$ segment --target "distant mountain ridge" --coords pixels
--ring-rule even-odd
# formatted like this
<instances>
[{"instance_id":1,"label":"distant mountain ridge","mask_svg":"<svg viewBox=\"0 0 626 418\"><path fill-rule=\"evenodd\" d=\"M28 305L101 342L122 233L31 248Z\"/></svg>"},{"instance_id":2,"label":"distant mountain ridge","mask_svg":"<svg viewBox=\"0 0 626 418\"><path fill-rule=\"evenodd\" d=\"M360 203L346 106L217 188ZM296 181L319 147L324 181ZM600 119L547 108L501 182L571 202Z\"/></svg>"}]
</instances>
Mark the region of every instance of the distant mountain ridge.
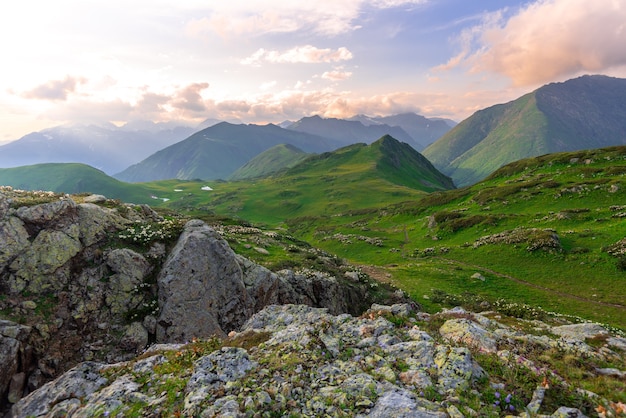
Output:
<instances>
[{"instance_id":1,"label":"distant mountain ridge","mask_svg":"<svg viewBox=\"0 0 626 418\"><path fill-rule=\"evenodd\" d=\"M194 134L188 138L159 151L140 162L113 176L123 181L140 182L167 179L225 179L255 156L275 145L284 144L291 144L307 152L322 152L339 147L335 141L305 133L284 129L272 124L264 125L238 125L222 122Z\"/></svg>"},{"instance_id":2,"label":"distant mountain ridge","mask_svg":"<svg viewBox=\"0 0 626 418\"><path fill-rule=\"evenodd\" d=\"M626 144L626 80L604 76L585 76L560 83L551 83L508 103L496 105L479 111L459 124L423 151L424 155L442 172L452 177L458 186L473 184L484 178L503 165L521 159L551 153L599 148Z\"/></svg>"},{"instance_id":3,"label":"distant mountain ridge","mask_svg":"<svg viewBox=\"0 0 626 418\"><path fill-rule=\"evenodd\" d=\"M150 122L132 122L120 128L110 124L104 126L88 125L59 126L31 133L13 142L0 146L0 167L6 168L45 163L83 163L99 169L109 174L118 172L157 151L189 136L195 131L193 127L169 124L157 124Z\"/></svg>"},{"instance_id":4,"label":"distant mountain ridge","mask_svg":"<svg viewBox=\"0 0 626 418\"><path fill-rule=\"evenodd\" d=\"M367 126L375 124L384 124L390 126L396 126L402 128L418 145L417 150L420 151L435 141L449 131L457 123L449 119L435 118L429 118L413 113L403 113L400 114L382 117L370 117L363 115L357 115L347 120L357 120Z\"/></svg>"},{"instance_id":5,"label":"distant mountain ridge","mask_svg":"<svg viewBox=\"0 0 626 418\"><path fill-rule=\"evenodd\" d=\"M414 113L404 113L399 115L370 117L363 115L357 115L347 119L325 118L318 116L306 117L292 123L284 123L284 128L321 136L339 141L344 146L361 142L368 144L385 135L389 135L401 142L405 142L419 151L450 130L450 126L443 120L428 119Z\"/></svg>"}]
</instances>

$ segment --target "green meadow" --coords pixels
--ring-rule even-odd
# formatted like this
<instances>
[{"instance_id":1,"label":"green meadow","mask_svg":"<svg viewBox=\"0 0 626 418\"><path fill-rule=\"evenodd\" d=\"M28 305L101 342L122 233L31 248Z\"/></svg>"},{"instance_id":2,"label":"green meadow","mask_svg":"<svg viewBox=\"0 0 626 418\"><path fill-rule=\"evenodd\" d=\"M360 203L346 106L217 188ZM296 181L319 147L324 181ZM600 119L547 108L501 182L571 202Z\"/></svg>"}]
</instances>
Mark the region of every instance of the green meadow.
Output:
<instances>
[{"instance_id":1,"label":"green meadow","mask_svg":"<svg viewBox=\"0 0 626 418\"><path fill-rule=\"evenodd\" d=\"M151 183L150 187L160 196L170 198L164 205L194 216L218 215L238 218L268 229L287 231L295 237L365 268L380 279L391 282L404 290L428 310L436 310L441 306L432 295L449 294L480 302L486 307L505 301L579 317L626 329L626 263L624 253L626 245L626 147L616 147L602 150L555 154L519 161L503 167L481 183L466 188L428 193L372 176L352 158L348 166L338 165L292 171L277 177L248 182L190 182L170 181ZM209 185L214 190L202 191L202 185Z\"/></svg>"}]
</instances>

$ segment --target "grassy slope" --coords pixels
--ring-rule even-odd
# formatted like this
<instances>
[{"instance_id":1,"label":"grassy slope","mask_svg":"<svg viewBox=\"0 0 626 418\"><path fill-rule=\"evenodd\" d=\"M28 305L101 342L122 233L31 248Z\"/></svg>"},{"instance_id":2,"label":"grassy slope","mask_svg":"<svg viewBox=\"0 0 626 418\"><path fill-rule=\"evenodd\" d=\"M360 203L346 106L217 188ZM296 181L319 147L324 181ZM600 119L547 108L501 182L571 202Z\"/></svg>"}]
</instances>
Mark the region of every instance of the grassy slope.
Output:
<instances>
[{"instance_id":1,"label":"grassy slope","mask_svg":"<svg viewBox=\"0 0 626 418\"><path fill-rule=\"evenodd\" d=\"M615 243L626 236L626 224L620 216L626 209L614 209L626 202L626 147L606 150L557 154L515 163L506 167L483 182L469 188L428 195L422 199L367 213L352 213L341 217L292 220L289 224L294 234L355 263L373 265L381 268L381 277L390 279L428 307L430 302L422 297L435 289L457 294L471 292L493 299L504 298L511 301L541 306L545 309L576 315L626 328L626 273L617 269L617 259L603 251L604 247ZM563 247L563 252L529 251L527 243L509 244L490 244L474 248L472 244L480 237L514 229L520 227L556 230ZM364 236L383 239L383 247L374 246L359 238ZM350 243L336 239L338 233L352 238ZM484 275L485 281L470 278L476 271ZM426 256L426 248L434 248L434 255ZM432 216L439 220L436 226L429 222ZM578 163L569 162L573 158L579 158Z\"/></svg>"},{"instance_id":2,"label":"grassy slope","mask_svg":"<svg viewBox=\"0 0 626 418\"><path fill-rule=\"evenodd\" d=\"M293 167L303 160L308 156L305 152L289 144L279 144L261 153L253 158L229 176L228 180L240 180L258 178L267 176L283 169Z\"/></svg>"},{"instance_id":3,"label":"grassy slope","mask_svg":"<svg viewBox=\"0 0 626 418\"><path fill-rule=\"evenodd\" d=\"M348 211L374 208L419 197L428 192L452 187L449 178L441 175L418 153L409 146L387 137L368 145L357 144L335 151L309 157L304 162L271 178L258 179L254 181L224 182L192 182L170 181L150 183L151 186L159 188L157 196L172 199L166 204L172 208L194 211L199 208L252 221L276 225L289 218L305 216L333 216ZM215 189L211 191L201 191L203 184ZM175 188L182 192L174 192Z\"/></svg>"},{"instance_id":4,"label":"grassy slope","mask_svg":"<svg viewBox=\"0 0 626 418\"><path fill-rule=\"evenodd\" d=\"M544 154L550 151L546 134L548 130L546 118L537 107L535 93L530 93L508 104L494 106L479 112L461 123L439 140L424 150L424 155L432 161L435 166L454 179L458 187L476 183L503 165L530 156Z\"/></svg>"},{"instance_id":5,"label":"grassy slope","mask_svg":"<svg viewBox=\"0 0 626 418\"><path fill-rule=\"evenodd\" d=\"M26 190L46 190L63 193L78 193L89 192L102 194L108 197L134 203L155 203L151 196L151 190L144 186L125 183L108 176L103 172L87 165L76 163L48 163L4 169L0 169L0 184Z\"/></svg>"}]
</instances>

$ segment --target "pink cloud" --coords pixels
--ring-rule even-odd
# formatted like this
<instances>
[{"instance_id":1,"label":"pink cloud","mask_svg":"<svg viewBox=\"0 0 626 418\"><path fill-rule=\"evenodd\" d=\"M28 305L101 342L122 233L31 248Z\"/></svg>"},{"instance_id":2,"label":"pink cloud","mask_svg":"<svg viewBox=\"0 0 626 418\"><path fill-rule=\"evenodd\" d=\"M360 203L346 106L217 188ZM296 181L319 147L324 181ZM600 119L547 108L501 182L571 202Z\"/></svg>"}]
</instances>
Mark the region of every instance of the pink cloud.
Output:
<instances>
[{"instance_id":1,"label":"pink cloud","mask_svg":"<svg viewBox=\"0 0 626 418\"><path fill-rule=\"evenodd\" d=\"M86 79L79 77L73 77L68 75L62 80L51 80L32 89L22 94L23 97L30 99L36 99L56 101L63 101L67 100L69 94L75 92L78 85L86 82Z\"/></svg>"},{"instance_id":2,"label":"pink cloud","mask_svg":"<svg viewBox=\"0 0 626 418\"><path fill-rule=\"evenodd\" d=\"M525 86L543 83L575 75L582 72L602 72L626 64L626 5L623 1L607 0L539 0L529 5L507 20L502 19L500 15L491 15L490 19L464 33L460 39L464 50L437 70L446 70L465 65L477 72L486 71L500 73L510 78L515 86Z\"/></svg>"}]
</instances>

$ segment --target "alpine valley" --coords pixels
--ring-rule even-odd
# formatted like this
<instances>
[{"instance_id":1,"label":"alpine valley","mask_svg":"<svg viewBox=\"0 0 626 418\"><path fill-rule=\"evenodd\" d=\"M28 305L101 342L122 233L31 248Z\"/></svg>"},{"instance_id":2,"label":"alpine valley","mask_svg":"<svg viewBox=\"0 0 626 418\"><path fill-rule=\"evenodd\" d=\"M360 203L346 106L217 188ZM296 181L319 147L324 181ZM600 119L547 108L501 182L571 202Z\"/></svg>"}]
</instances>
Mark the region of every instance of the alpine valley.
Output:
<instances>
[{"instance_id":1,"label":"alpine valley","mask_svg":"<svg viewBox=\"0 0 626 418\"><path fill-rule=\"evenodd\" d=\"M251 125L212 121L115 172L74 161L33 161L24 166L0 168L0 386L2 410L12 417L191 416L502 417L506 416L543 417L622 416L626 407L626 80L600 76L585 76L562 83L549 84L514 101L481 110L460 123L408 114L380 117L358 115L348 120L309 117L279 125Z\"/></svg>"}]
</instances>

